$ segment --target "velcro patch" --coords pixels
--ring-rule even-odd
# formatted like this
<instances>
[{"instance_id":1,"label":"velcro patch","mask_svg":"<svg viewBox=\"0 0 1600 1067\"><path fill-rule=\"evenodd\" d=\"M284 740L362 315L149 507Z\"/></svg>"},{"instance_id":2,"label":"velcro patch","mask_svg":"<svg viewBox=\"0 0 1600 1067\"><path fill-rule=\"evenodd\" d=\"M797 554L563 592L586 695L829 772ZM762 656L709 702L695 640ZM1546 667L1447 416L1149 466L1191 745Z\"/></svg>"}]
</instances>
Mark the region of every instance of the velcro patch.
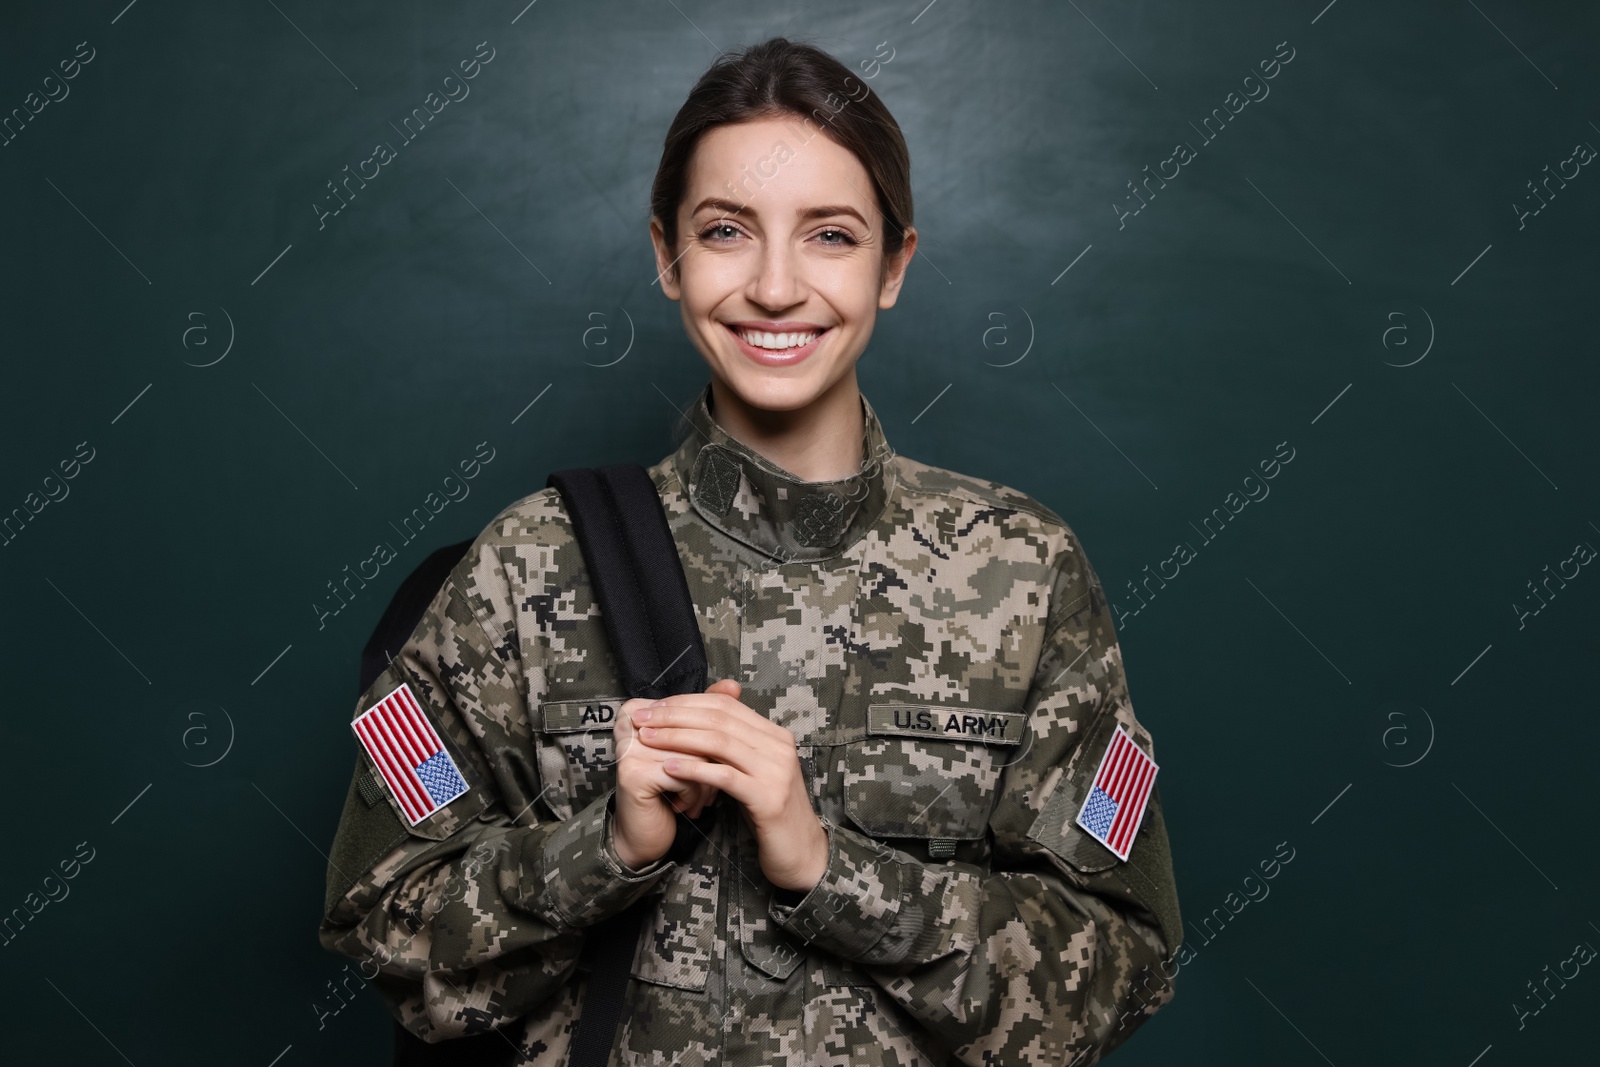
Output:
<instances>
[{"instance_id":1,"label":"velcro patch","mask_svg":"<svg viewBox=\"0 0 1600 1067\"><path fill-rule=\"evenodd\" d=\"M613 730L625 697L597 697L577 700L540 703L544 732L563 732L605 730Z\"/></svg>"},{"instance_id":2,"label":"velcro patch","mask_svg":"<svg viewBox=\"0 0 1600 1067\"><path fill-rule=\"evenodd\" d=\"M1119 723L1104 753L1089 791L1074 821L1121 860L1126 861L1141 823L1158 767L1135 743Z\"/></svg>"},{"instance_id":3,"label":"velcro patch","mask_svg":"<svg viewBox=\"0 0 1600 1067\"><path fill-rule=\"evenodd\" d=\"M351 726L409 823L412 827L470 790L467 783L408 685L404 682L352 721Z\"/></svg>"},{"instance_id":4,"label":"velcro patch","mask_svg":"<svg viewBox=\"0 0 1600 1067\"><path fill-rule=\"evenodd\" d=\"M989 711L945 706L887 703L869 705L867 711L867 734L907 736L932 739L974 741L995 745L1015 745L1022 742L1026 716L1019 712Z\"/></svg>"}]
</instances>

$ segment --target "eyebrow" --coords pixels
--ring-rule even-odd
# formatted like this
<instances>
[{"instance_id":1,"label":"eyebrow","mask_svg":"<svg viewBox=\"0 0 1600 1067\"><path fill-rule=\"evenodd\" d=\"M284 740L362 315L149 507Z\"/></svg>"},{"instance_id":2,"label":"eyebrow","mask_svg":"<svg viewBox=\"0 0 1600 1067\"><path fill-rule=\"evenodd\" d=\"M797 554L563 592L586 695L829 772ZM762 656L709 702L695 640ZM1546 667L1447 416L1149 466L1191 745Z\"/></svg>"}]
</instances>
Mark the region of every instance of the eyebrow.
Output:
<instances>
[{"instance_id":1,"label":"eyebrow","mask_svg":"<svg viewBox=\"0 0 1600 1067\"><path fill-rule=\"evenodd\" d=\"M849 205L820 205L803 210L800 214L801 221L810 219L843 215L853 216L860 221L864 228L870 225L857 209ZM722 198L708 197L697 205L692 214L696 214L707 208L714 208L726 215L741 216L750 214L745 204Z\"/></svg>"}]
</instances>

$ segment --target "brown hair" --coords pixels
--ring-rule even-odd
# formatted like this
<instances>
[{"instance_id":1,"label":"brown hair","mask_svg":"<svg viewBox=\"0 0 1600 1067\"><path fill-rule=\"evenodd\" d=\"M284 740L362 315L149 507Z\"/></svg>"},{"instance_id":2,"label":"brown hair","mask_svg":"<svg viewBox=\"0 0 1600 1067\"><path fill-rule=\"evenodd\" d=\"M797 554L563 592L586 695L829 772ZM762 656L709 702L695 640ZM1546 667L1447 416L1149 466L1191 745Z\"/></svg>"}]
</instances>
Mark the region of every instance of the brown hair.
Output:
<instances>
[{"instance_id":1,"label":"brown hair","mask_svg":"<svg viewBox=\"0 0 1600 1067\"><path fill-rule=\"evenodd\" d=\"M684 198L688 165L700 137L716 126L790 114L825 131L836 143L855 154L869 174L885 224L883 272L904 246L904 230L914 221L909 155L899 126L879 96L835 58L812 45L777 36L730 55L724 54L698 80L669 127L651 194L651 213L660 219L668 247L676 250L678 235L677 212Z\"/></svg>"}]
</instances>

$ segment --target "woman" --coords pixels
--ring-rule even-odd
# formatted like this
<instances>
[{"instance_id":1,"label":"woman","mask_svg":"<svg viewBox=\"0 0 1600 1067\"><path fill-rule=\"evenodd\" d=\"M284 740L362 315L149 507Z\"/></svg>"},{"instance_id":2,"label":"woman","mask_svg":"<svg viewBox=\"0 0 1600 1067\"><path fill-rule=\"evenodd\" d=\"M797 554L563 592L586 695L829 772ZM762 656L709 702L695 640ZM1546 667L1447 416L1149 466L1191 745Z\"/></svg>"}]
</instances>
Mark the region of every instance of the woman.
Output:
<instances>
[{"instance_id":1,"label":"woman","mask_svg":"<svg viewBox=\"0 0 1600 1067\"><path fill-rule=\"evenodd\" d=\"M561 496L549 487L508 506L471 545L402 651L358 703L357 716L403 688L457 757L467 791L420 820L360 762L331 859L323 945L373 966L376 985L405 1029L431 1045L485 1033L504 1063L565 1063L585 978L574 969L587 931L641 898L651 900L612 1064L1067 1064L1096 1062L1169 999L1181 929L1152 763L1143 794L1114 793L1123 823L1092 821L1101 764L1119 743L1153 756L1151 738L1133 716L1106 597L1075 536L1058 515L1022 492L896 456L854 375L879 310L893 307L915 247L907 153L896 122L876 96L826 53L778 37L718 63L697 84L670 129L653 190L651 232L661 284L712 372L678 448L651 469L684 565L714 683L703 693L626 701ZM710 825L687 859L668 857L680 811Z\"/></svg>"}]
</instances>

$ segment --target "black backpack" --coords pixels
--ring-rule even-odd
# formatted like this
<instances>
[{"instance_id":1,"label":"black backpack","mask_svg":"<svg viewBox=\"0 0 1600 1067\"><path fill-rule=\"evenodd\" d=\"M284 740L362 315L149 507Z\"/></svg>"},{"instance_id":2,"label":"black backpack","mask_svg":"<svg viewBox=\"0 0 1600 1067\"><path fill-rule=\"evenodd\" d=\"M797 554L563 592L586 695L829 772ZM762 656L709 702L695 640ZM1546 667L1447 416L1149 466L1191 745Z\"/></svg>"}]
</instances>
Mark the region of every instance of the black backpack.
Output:
<instances>
[{"instance_id":1,"label":"black backpack","mask_svg":"<svg viewBox=\"0 0 1600 1067\"><path fill-rule=\"evenodd\" d=\"M687 582L656 488L644 468L630 463L596 468L570 468L552 473L546 483L560 491L576 534L628 696L654 698L706 689L708 667ZM586 931L578 969L588 971L588 986L571 1045L570 1067L603 1067L613 1044L642 923L653 899L649 896ZM362 651L359 693L365 693L414 631L429 604L473 541L467 540L435 550L401 583ZM395 1022L393 1063L398 1067L438 1065L511 1065L519 1059L518 1046L509 1034L491 1032L429 1045ZM670 859L685 860L717 814L709 809L695 821L680 812Z\"/></svg>"}]
</instances>

